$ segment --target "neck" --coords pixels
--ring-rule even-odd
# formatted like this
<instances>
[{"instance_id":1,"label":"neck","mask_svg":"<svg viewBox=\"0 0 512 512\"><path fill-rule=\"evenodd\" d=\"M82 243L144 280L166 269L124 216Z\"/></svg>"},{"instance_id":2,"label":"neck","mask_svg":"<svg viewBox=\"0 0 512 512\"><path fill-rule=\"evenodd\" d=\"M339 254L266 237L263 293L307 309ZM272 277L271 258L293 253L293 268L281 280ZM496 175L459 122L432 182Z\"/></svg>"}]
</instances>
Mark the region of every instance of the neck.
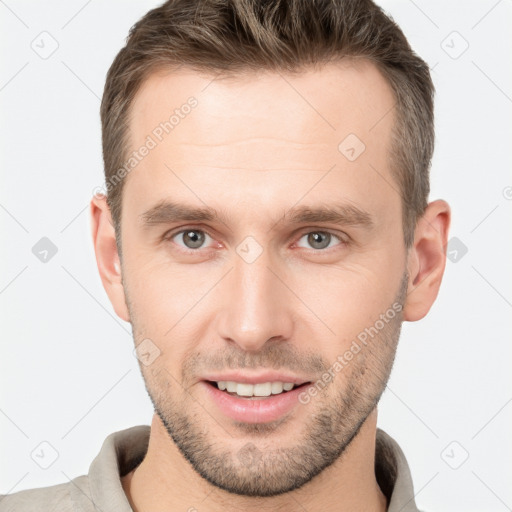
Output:
<instances>
[{"instance_id":1,"label":"neck","mask_svg":"<svg viewBox=\"0 0 512 512\"><path fill-rule=\"evenodd\" d=\"M289 511L328 512L332 511L343 512L362 510L373 512L385 512L387 508L386 500L377 483L374 470L377 409L375 408L362 426L358 434L337 461L301 488L279 496L260 498L233 495L212 485L200 476L178 450L157 415L153 417L147 454L141 464L133 471L121 479L123 487L134 512L174 510L210 512L232 512L241 510L276 511L284 510Z\"/></svg>"}]
</instances>

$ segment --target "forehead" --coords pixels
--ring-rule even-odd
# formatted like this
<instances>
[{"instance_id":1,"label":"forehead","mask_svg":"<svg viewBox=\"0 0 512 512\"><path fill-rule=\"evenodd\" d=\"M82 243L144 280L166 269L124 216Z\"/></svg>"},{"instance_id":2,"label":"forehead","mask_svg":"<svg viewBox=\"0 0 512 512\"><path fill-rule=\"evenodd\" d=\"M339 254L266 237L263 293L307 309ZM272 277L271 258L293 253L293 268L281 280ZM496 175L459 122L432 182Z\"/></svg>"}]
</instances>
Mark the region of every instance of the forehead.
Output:
<instances>
[{"instance_id":1,"label":"forehead","mask_svg":"<svg viewBox=\"0 0 512 512\"><path fill-rule=\"evenodd\" d=\"M179 180L193 192L212 194L220 201L230 200L259 201L267 197L268 206L288 200L295 202L298 194L330 169L336 170L311 191L311 196L332 193L336 186L350 200L366 198L366 202L375 202L379 188L381 203L397 193L397 186L389 186L393 181L389 167L389 154L392 127L395 121L394 96L390 86L374 65L368 61L347 59L296 74L273 71L247 72L229 78L198 73L188 68L155 72L143 83L132 104L130 120L130 150L137 151L151 140L151 147L126 176L125 197L141 209L171 196ZM290 186L294 181L298 185L294 195ZM387 200L400 201L396 196Z\"/></svg>"},{"instance_id":2,"label":"forehead","mask_svg":"<svg viewBox=\"0 0 512 512\"><path fill-rule=\"evenodd\" d=\"M153 73L144 81L131 106L131 124L132 142L137 141L167 119L193 96L197 101L198 107L188 123L180 123L182 129L173 131L171 139L178 143L186 141L189 134L183 129L184 125L194 124L194 141L219 143L231 137L242 138L244 134L253 137L261 133L267 136L283 136L283 129L287 130L288 139L300 142L329 142L332 138L336 139L347 131L357 132L362 139L368 139L371 131L379 125L381 134L393 121L395 112L388 112L393 108L395 101L389 84L373 64L365 59L346 59L314 69L306 69L301 72L293 73L266 71L249 71L227 77L221 75L201 74L184 67L174 70L161 70Z\"/></svg>"}]
</instances>

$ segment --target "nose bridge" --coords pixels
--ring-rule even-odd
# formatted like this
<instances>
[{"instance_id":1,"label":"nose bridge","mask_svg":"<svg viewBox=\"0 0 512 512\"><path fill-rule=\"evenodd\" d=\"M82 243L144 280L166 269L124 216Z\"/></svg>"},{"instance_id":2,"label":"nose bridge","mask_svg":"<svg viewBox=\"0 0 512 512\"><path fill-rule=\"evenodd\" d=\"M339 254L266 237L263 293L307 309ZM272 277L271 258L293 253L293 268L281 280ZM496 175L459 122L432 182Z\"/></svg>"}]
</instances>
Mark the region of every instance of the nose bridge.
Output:
<instances>
[{"instance_id":1,"label":"nose bridge","mask_svg":"<svg viewBox=\"0 0 512 512\"><path fill-rule=\"evenodd\" d=\"M236 343L243 349L249 351L259 351L270 338L279 338L286 339L290 337L293 324L291 313L287 305L290 301L285 298L286 288L270 269L271 265L271 259L268 251L264 250L253 260L255 247L245 247L249 251L245 251L242 243L234 259L234 267L225 291L224 308L221 312L220 333L223 338ZM246 256L252 252L252 257Z\"/></svg>"}]
</instances>

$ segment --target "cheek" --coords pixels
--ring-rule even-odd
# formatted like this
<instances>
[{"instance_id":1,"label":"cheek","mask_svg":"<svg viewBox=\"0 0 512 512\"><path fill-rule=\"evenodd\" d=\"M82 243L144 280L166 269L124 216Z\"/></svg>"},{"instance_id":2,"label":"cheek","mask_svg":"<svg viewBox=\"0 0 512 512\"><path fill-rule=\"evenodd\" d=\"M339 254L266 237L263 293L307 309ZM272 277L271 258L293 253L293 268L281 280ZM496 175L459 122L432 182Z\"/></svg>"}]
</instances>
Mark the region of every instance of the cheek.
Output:
<instances>
[{"instance_id":1,"label":"cheek","mask_svg":"<svg viewBox=\"0 0 512 512\"><path fill-rule=\"evenodd\" d=\"M206 337L205 330L208 324L206 315L211 308L207 299L208 291L216 281L214 269L208 270L199 266L186 266L172 265L169 261L155 262L154 258L144 265L144 258L132 258L126 264L125 291L129 304L132 327L136 344L147 338L158 347L159 355L149 368L143 368L150 380L160 387L166 383L162 376L171 378L171 385L182 380L182 365ZM164 373L158 377L160 371Z\"/></svg>"},{"instance_id":2,"label":"cheek","mask_svg":"<svg viewBox=\"0 0 512 512\"><path fill-rule=\"evenodd\" d=\"M160 262L153 258L133 257L126 265L125 291L128 296L135 315L138 319L150 322L153 328L157 328L160 335L167 333L186 312L196 304L205 293L212 278L207 276L205 270L202 277L199 266L180 266L166 260Z\"/></svg>"},{"instance_id":3,"label":"cheek","mask_svg":"<svg viewBox=\"0 0 512 512\"><path fill-rule=\"evenodd\" d=\"M401 274L399 266L393 265L388 269L384 264L383 268L369 270L369 267L355 266L325 270L325 267L317 272L310 271L295 280L292 289L301 290L300 295L301 300L307 305L328 328L320 331L327 334L318 342L327 359L333 361L348 348L354 339L367 328L371 327L391 306L397 292ZM307 315L311 318L310 327L316 331L316 338L320 337L318 328L314 329L314 323L318 324L318 320L315 316Z\"/></svg>"}]
</instances>

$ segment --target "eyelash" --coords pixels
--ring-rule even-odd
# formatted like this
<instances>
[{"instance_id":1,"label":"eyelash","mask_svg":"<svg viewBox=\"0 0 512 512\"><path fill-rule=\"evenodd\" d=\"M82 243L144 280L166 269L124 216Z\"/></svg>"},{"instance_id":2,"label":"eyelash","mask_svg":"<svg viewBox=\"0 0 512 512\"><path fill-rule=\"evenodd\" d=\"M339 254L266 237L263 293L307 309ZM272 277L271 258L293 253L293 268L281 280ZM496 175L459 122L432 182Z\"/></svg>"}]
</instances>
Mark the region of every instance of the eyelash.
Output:
<instances>
[{"instance_id":1,"label":"eyelash","mask_svg":"<svg viewBox=\"0 0 512 512\"><path fill-rule=\"evenodd\" d=\"M341 235L329 230L323 229L313 229L309 228L309 229L300 233L298 240L311 233L317 233L328 234L338 239L340 243L336 246L323 249L306 249L306 251L310 251L317 254L324 253L328 253L340 246L345 246L348 244L348 240L344 240ZM168 232L163 236L163 240L168 241L172 241L173 238L188 231L195 231L203 233L214 239L214 236L204 229L191 226L189 227L179 229L181 230ZM180 251L185 254L194 254L196 255L201 251L205 248L192 249L188 249L178 245Z\"/></svg>"}]
</instances>

